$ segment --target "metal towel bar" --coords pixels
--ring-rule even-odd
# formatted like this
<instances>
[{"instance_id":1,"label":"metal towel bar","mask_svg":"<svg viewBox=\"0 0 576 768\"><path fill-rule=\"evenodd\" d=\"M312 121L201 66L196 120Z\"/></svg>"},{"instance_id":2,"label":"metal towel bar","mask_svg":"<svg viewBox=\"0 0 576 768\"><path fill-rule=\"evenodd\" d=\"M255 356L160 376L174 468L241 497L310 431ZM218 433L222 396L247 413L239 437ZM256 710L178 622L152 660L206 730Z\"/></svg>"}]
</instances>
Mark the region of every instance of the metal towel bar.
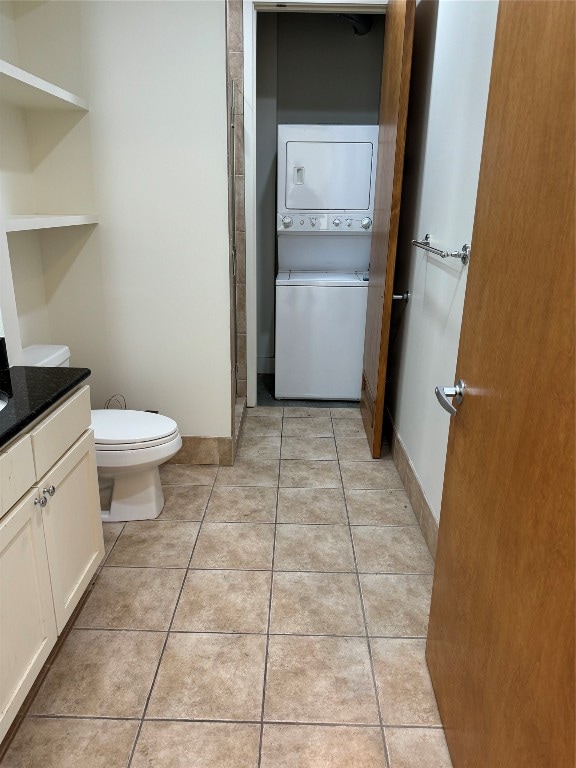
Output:
<instances>
[{"instance_id":1,"label":"metal towel bar","mask_svg":"<svg viewBox=\"0 0 576 768\"><path fill-rule=\"evenodd\" d=\"M460 251L450 252L433 247L430 243L430 235L426 234L424 239L420 241L418 240L412 240L412 244L427 251L439 256L443 259L451 257L458 258L460 259L463 265L467 265L469 261L471 252L470 246L466 244L463 245Z\"/></svg>"}]
</instances>

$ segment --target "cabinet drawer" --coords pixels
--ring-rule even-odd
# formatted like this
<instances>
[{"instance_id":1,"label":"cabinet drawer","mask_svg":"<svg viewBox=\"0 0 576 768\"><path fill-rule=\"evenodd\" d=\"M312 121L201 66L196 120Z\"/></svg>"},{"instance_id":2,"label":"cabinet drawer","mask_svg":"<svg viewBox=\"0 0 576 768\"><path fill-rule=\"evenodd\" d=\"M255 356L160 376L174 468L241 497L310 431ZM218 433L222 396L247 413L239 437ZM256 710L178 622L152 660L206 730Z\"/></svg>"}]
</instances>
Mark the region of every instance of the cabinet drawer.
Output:
<instances>
[{"instance_id":1,"label":"cabinet drawer","mask_svg":"<svg viewBox=\"0 0 576 768\"><path fill-rule=\"evenodd\" d=\"M0 510L2 515L6 513L18 499L22 497L35 482L36 478L32 446L30 435L25 435L0 456Z\"/></svg>"},{"instance_id":2,"label":"cabinet drawer","mask_svg":"<svg viewBox=\"0 0 576 768\"><path fill-rule=\"evenodd\" d=\"M90 427L91 417L89 387L85 386L76 394L55 411L36 429L32 431L31 436L37 478L40 479L62 456L84 431Z\"/></svg>"}]
</instances>

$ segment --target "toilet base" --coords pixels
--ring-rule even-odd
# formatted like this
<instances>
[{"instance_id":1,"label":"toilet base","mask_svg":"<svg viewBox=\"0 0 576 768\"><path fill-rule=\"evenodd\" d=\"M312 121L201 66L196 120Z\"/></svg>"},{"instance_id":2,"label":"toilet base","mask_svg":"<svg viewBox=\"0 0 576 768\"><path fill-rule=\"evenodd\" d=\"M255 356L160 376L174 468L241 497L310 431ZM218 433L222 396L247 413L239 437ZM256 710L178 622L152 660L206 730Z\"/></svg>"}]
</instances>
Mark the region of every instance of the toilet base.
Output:
<instances>
[{"instance_id":1,"label":"toilet base","mask_svg":"<svg viewBox=\"0 0 576 768\"><path fill-rule=\"evenodd\" d=\"M101 518L103 522L121 522L156 519L164 507L164 499L158 465L138 471L134 471L117 474L113 477L103 475L102 479L113 483L110 501L109 510L102 509Z\"/></svg>"}]
</instances>

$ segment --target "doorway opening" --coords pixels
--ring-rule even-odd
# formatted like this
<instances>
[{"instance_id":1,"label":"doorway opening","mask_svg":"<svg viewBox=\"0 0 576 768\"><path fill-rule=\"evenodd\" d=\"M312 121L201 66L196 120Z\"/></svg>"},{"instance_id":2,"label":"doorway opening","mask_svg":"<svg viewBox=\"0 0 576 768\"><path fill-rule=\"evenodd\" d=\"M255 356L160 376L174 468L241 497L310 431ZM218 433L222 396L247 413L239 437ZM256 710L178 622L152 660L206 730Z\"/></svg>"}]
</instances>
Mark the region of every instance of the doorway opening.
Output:
<instances>
[{"instance_id":1,"label":"doorway opening","mask_svg":"<svg viewBox=\"0 0 576 768\"><path fill-rule=\"evenodd\" d=\"M319 13L320 8L312 6L307 12L245 11L244 24L245 46L245 96L246 213L247 385L248 405L256 405L260 386L260 399L271 396L275 364L275 282L278 269L276 227L277 125L378 125L385 22L383 7L376 7L367 14L354 14L355 7L343 8L341 13Z\"/></svg>"}]
</instances>

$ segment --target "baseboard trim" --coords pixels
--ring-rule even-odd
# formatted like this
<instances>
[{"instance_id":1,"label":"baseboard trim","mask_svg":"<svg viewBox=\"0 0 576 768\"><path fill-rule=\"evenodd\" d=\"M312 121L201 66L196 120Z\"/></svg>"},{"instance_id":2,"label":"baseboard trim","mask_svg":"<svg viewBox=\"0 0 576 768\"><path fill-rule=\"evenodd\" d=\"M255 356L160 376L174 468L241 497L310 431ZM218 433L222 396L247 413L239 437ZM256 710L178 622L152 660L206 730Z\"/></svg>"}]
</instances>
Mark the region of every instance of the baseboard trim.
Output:
<instances>
[{"instance_id":1,"label":"baseboard trim","mask_svg":"<svg viewBox=\"0 0 576 768\"><path fill-rule=\"evenodd\" d=\"M391 448L392 458L401 478L422 533L432 557L435 561L438 535L438 524L405 448L399 436L389 413L387 411L385 421L386 434Z\"/></svg>"},{"instance_id":2,"label":"baseboard trim","mask_svg":"<svg viewBox=\"0 0 576 768\"><path fill-rule=\"evenodd\" d=\"M178 452L168 463L196 465L218 464L227 465L233 464L234 450L234 442L232 437L202 437L182 436L182 447Z\"/></svg>"},{"instance_id":3,"label":"baseboard trim","mask_svg":"<svg viewBox=\"0 0 576 768\"><path fill-rule=\"evenodd\" d=\"M233 466L235 459L237 447L245 417L246 409L246 397L238 397L235 404L234 425L234 435L230 437L208 437L182 436L182 446L178 453L167 463L195 465L212 465Z\"/></svg>"}]
</instances>

